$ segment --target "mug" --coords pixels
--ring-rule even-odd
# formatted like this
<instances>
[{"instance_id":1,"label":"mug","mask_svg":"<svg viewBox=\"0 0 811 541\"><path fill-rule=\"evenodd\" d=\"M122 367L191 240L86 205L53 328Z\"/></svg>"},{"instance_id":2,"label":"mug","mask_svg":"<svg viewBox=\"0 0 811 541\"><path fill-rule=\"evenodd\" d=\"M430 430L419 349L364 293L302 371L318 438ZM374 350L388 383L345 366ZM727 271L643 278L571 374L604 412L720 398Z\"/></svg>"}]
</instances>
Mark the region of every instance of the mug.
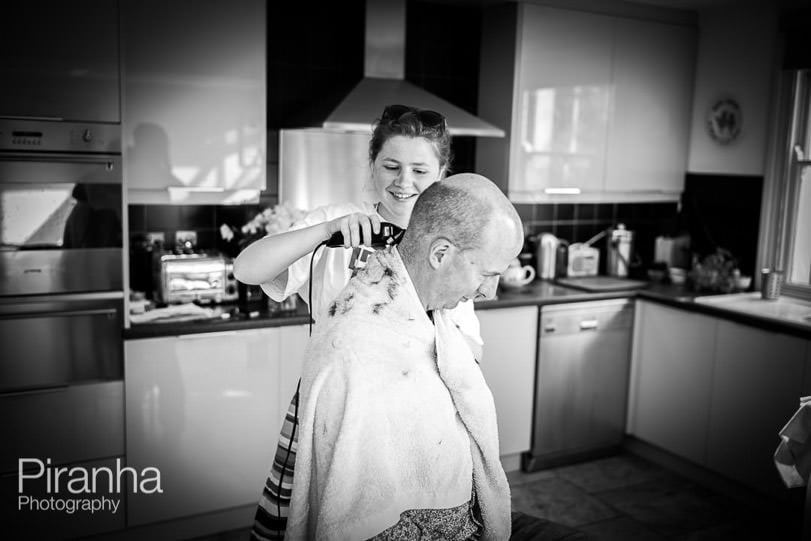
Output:
<instances>
[{"instance_id":1,"label":"mug","mask_svg":"<svg viewBox=\"0 0 811 541\"><path fill-rule=\"evenodd\" d=\"M506 286L517 287L523 286L528 284L534 280L536 275L536 271L532 266L528 265L521 266L520 261L516 258L511 262L509 267L502 275L501 280Z\"/></svg>"}]
</instances>

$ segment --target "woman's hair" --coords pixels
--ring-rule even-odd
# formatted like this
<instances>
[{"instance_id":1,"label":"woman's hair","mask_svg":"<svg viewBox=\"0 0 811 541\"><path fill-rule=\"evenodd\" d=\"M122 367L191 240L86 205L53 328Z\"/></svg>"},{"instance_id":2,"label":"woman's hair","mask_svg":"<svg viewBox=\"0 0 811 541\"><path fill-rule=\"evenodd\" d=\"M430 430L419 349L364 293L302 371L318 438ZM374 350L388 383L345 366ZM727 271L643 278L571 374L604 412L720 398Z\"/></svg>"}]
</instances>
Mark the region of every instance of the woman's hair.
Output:
<instances>
[{"instance_id":1,"label":"woman's hair","mask_svg":"<svg viewBox=\"0 0 811 541\"><path fill-rule=\"evenodd\" d=\"M421 137L432 143L436 151L440 166L448 173L452 158L451 139L444 116L434 111L421 109L402 105L390 105L385 108L381 117L375 121L372 135L369 146L369 161L374 162L386 141L394 136Z\"/></svg>"}]
</instances>

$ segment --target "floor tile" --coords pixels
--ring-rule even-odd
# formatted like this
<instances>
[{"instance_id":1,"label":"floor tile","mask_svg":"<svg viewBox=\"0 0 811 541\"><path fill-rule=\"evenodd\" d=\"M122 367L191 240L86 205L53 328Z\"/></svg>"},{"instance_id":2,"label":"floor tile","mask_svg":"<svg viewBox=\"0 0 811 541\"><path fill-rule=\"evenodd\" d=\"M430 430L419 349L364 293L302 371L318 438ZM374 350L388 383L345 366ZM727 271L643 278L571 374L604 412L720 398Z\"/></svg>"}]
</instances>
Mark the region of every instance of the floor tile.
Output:
<instances>
[{"instance_id":1,"label":"floor tile","mask_svg":"<svg viewBox=\"0 0 811 541\"><path fill-rule=\"evenodd\" d=\"M728 521L734 516L732 502L721 496L673 475L666 475L656 480L596 494L600 501L622 513L660 533L669 536L681 535Z\"/></svg>"},{"instance_id":2,"label":"floor tile","mask_svg":"<svg viewBox=\"0 0 811 541\"><path fill-rule=\"evenodd\" d=\"M557 476L556 471L550 469L533 472L513 471L506 473L510 486L513 487L540 480L553 478Z\"/></svg>"},{"instance_id":3,"label":"floor tile","mask_svg":"<svg viewBox=\"0 0 811 541\"><path fill-rule=\"evenodd\" d=\"M590 493L625 487L635 484L652 481L666 474L665 470L643 459L629 455L619 455L583 463L557 468L556 472L558 476L582 488Z\"/></svg>"},{"instance_id":4,"label":"floor tile","mask_svg":"<svg viewBox=\"0 0 811 541\"><path fill-rule=\"evenodd\" d=\"M628 517L619 517L582 526L577 529L591 536L596 540L603 541L667 541L667 538L655 532L636 521Z\"/></svg>"},{"instance_id":5,"label":"floor tile","mask_svg":"<svg viewBox=\"0 0 811 541\"><path fill-rule=\"evenodd\" d=\"M618 513L581 489L564 480L556 478L548 478L517 486L512 489L512 500L513 510L519 511L565 525L574 527L615 517Z\"/></svg>"}]
</instances>

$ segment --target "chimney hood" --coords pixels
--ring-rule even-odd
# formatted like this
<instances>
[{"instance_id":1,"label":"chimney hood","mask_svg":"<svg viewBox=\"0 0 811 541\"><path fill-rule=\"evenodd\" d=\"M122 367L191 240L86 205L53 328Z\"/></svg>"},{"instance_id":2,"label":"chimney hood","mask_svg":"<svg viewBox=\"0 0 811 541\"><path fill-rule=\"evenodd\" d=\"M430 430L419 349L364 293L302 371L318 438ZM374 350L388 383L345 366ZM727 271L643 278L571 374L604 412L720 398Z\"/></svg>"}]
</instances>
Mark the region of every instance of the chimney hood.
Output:
<instances>
[{"instance_id":1,"label":"chimney hood","mask_svg":"<svg viewBox=\"0 0 811 541\"><path fill-rule=\"evenodd\" d=\"M372 122L379 117L385 106L392 104L401 104L440 112L446 117L450 133L455 136L472 136L505 137L504 131L456 106L405 80L405 0L366 0L364 77L328 116L323 123L323 128L329 130L355 132L370 132Z\"/></svg>"}]
</instances>

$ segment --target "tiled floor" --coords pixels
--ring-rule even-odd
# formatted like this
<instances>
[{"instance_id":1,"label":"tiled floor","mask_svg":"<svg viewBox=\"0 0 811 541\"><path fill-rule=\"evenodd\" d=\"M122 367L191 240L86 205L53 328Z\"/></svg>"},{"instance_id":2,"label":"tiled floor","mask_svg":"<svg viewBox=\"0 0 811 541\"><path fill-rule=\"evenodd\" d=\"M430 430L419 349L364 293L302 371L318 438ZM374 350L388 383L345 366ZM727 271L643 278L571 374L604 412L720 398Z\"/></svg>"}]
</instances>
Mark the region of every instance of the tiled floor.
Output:
<instances>
[{"instance_id":1,"label":"tiled floor","mask_svg":"<svg viewBox=\"0 0 811 541\"><path fill-rule=\"evenodd\" d=\"M532 473L514 472L508 475L512 487L513 509L574 527L601 541L654 541L787 540L800 540L797 512L787 513L754 509L731 498L709 490L659 466L630 454L622 455Z\"/></svg>"},{"instance_id":2,"label":"tiled floor","mask_svg":"<svg viewBox=\"0 0 811 541\"><path fill-rule=\"evenodd\" d=\"M784 514L744 505L731 498L709 490L657 465L631 454L621 455L532 473L512 472L508 475L512 491L513 509L576 528L600 541L800 541L798 511ZM198 539L194 541L244 541L249 537L246 529Z\"/></svg>"}]
</instances>

